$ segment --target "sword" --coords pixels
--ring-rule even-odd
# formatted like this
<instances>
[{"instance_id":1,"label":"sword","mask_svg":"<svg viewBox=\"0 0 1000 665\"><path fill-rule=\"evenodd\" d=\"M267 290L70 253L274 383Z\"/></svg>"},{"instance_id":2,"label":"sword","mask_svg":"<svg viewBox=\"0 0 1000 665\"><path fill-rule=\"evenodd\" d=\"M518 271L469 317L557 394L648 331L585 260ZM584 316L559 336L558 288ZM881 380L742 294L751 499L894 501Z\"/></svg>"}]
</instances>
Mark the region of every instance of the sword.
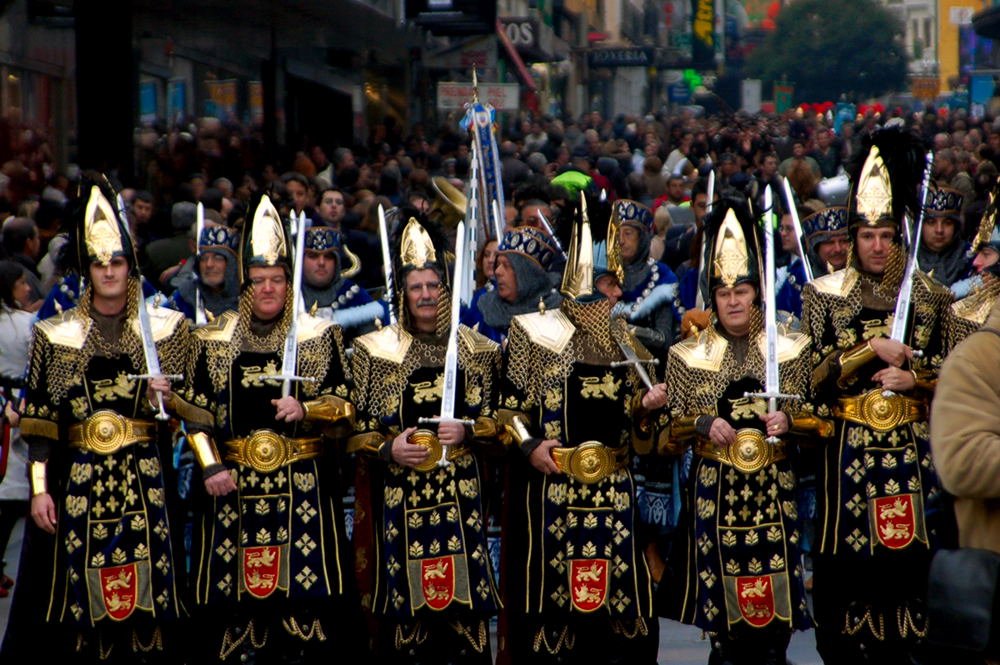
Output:
<instances>
[{"instance_id":1,"label":"sword","mask_svg":"<svg viewBox=\"0 0 1000 665\"><path fill-rule=\"evenodd\" d=\"M639 358L634 349L626 342L618 340L617 343L625 357L625 361L614 361L609 364L614 367L633 365L636 371L643 383L649 390L653 390L653 383L643 364L659 365L659 360L655 358L643 359Z\"/></svg>"},{"instance_id":2,"label":"sword","mask_svg":"<svg viewBox=\"0 0 1000 665\"><path fill-rule=\"evenodd\" d=\"M502 241L503 235L503 231L502 231L505 221L502 216L502 211L499 200L495 198L492 201L492 205L494 226L494 230L498 244Z\"/></svg>"},{"instance_id":3,"label":"sword","mask_svg":"<svg viewBox=\"0 0 1000 665\"><path fill-rule=\"evenodd\" d=\"M205 224L203 203L199 202L197 206L196 239L196 253L195 258L196 262L195 275L195 323L196 327L202 327L208 323L201 294L200 259L202 255L201 246L201 239Z\"/></svg>"},{"instance_id":4,"label":"sword","mask_svg":"<svg viewBox=\"0 0 1000 665\"><path fill-rule=\"evenodd\" d=\"M803 233L801 224L791 188L787 178L781 178L788 203L788 208L794 227L796 240L805 275L806 283L811 282L813 278L812 266L806 255L803 244Z\"/></svg>"},{"instance_id":5,"label":"sword","mask_svg":"<svg viewBox=\"0 0 1000 665\"><path fill-rule=\"evenodd\" d=\"M474 421L466 419L455 419L455 413L458 367L458 329L461 304L457 294L453 294L451 304L449 337L447 346L444 370L444 382L440 416L435 418L418 418L418 424L439 424L443 422L459 422L464 425L473 425ZM460 221L457 228L454 276L454 282L460 282L466 279L464 263L466 259L465 249L466 233L464 221ZM438 462L438 466L448 466L447 448L442 447L441 457ZM459 284L453 284L453 290L457 292L460 288Z\"/></svg>"},{"instance_id":6,"label":"sword","mask_svg":"<svg viewBox=\"0 0 1000 665\"><path fill-rule=\"evenodd\" d=\"M775 278L774 225L775 219L773 211L771 187L767 186L764 193L764 231L766 264L763 282L765 286L765 324L766 346L765 377L765 392L744 392L745 398L766 398L768 402L768 413L777 412L777 399L803 399L798 395L781 393L778 357L778 337L774 282ZM771 436L766 439L768 443L774 444L779 442L779 438Z\"/></svg>"},{"instance_id":7,"label":"sword","mask_svg":"<svg viewBox=\"0 0 1000 665\"><path fill-rule=\"evenodd\" d=\"M466 220L467 245L466 256L467 263L466 269L470 274L464 281L461 296L462 302L467 305L471 304L475 282L475 273L478 268L476 261L478 250L479 226L480 222L479 175L478 162L475 153L472 159L469 183L470 195L468 201Z\"/></svg>"},{"instance_id":8,"label":"sword","mask_svg":"<svg viewBox=\"0 0 1000 665\"><path fill-rule=\"evenodd\" d=\"M540 210L538 212L539 219L545 230L552 239L556 249L562 254L563 260L568 258L566 253L549 222Z\"/></svg>"},{"instance_id":9,"label":"sword","mask_svg":"<svg viewBox=\"0 0 1000 665\"><path fill-rule=\"evenodd\" d=\"M181 380L183 375L163 375L161 369L157 352L151 329L146 302L142 294L140 285L137 307L137 314L140 335L146 367L146 374L127 375L128 380L143 379L148 380L163 377L172 380ZM158 411L155 418L162 421L169 420L169 416L165 410L162 393L156 390ZM115 199L123 219L127 220L127 210L120 192Z\"/></svg>"},{"instance_id":10,"label":"sword","mask_svg":"<svg viewBox=\"0 0 1000 665\"><path fill-rule=\"evenodd\" d=\"M394 311L393 294L392 264L389 249L388 231L385 213L383 206L379 203L378 212L379 231L385 283L385 297L389 314L389 325L396 324L396 315Z\"/></svg>"},{"instance_id":11,"label":"sword","mask_svg":"<svg viewBox=\"0 0 1000 665\"><path fill-rule=\"evenodd\" d=\"M296 375L297 365L297 337L301 299L302 265L303 260L306 225L306 219L304 211L296 215L293 211L291 219L296 232L295 241L295 252L293 268L293 289L291 322L285 339L281 373L276 375L261 375L262 380L282 380L282 398L291 395L291 382L309 382L313 383L318 380L314 377L305 377Z\"/></svg>"},{"instance_id":12,"label":"sword","mask_svg":"<svg viewBox=\"0 0 1000 665\"><path fill-rule=\"evenodd\" d=\"M927 197L930 183L933 157L933 153L929 150L926 155L926 162L922 187L921 208L918 215L916 225L911 234L912 241L902 282L896 304L890 338L901 343L905 344L908 320L912 302L913 279L918 266L918 255ZM916 358L922 357L923 353L918 349L914 349L912 355ZM882 395L887 398L893 396L893 391L885 390ZM909 227L909 216L904 216L903 227Z\"/></svg>"}]
</instances>

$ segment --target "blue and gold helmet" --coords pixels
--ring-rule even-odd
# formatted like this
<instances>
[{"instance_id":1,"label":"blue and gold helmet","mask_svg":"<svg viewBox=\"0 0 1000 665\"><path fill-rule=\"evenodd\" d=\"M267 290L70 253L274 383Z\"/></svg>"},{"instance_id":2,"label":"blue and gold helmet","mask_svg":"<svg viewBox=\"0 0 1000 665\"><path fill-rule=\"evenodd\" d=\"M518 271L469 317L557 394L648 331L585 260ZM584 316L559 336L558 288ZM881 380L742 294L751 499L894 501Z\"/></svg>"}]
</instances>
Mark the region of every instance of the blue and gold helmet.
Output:
<instances>
[{"instance_id":1,"label":"blue and gold helmet","mask_svg":"<svg viewBox=\"0 0 1000 665\"><path fill-rule=\"evenodd\" d=\"M240 238L239 232L230 227L224 226L207 226L202 229L199 241L199 251L209 251L218 253L234 258L238 255Z\"/></svg>"},{"instance_id":2,"label":"blue and gold helmet","mask_svg":"<svg viewBox=\"0 0 1000 665\"><path fill-rule=\"evenodd\" d=\"M809 248L814 248L821 243L828 241L837 235L846 235L848 226L848 208L844 206L836 206L820 210L804 218L801 223L803 236Z\"/></svg>"},{"instance_id":3,"label":"blue and gold helmet","mask_svg":"<svg viewBox=\"0 0 1000 665\"><path fill-rule=\"evenodd\" d=\"M961 213L964 197L960 191L947 187L935 185L928 191L925 209L926 217L945 217L957 221L961 221Z\"/></svg>"},{"instance_id":4,"label":"blue and gold helmet","mask_svg":"<svg viewBox=\"0 0 1000 665\"><path fill-rule=\"evenodd\" d=\"M501 242L498 247L497 254L515 253L526 257L541 267L543 271L548 272L552 269L553 263L558 255L558 250L553 247L548 236L542 230L532 227L521 226L513 228L506 231Z\"/></svg>"}]
</instances>

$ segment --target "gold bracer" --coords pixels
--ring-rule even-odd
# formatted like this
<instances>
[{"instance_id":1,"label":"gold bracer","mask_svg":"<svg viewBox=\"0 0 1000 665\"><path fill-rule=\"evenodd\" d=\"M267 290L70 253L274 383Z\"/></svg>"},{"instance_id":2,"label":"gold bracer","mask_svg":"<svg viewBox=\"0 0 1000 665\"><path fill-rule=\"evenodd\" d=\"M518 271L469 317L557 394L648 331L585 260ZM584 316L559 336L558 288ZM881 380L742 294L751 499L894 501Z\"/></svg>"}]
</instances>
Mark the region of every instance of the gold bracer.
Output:
<instances>
[{"instance_id":1,"label":"gold bracer","mask_svg":"<svg viewBox=\"0 0 1000 665\"><path fill-rule=\"evenodd\" d=\"M677 455L685 451L687 441L695 436L697 432L698 415L673 418L668 427L662 430L658 438L657 447L658 453L662 455Z\"/></svg>"},{"instance_id":2,"label":"gold bracer","mask_svg":"<svg viewBox=\"0 0 1000 665\"><path fill-rule=\"evenodd\" d=\"M102 455L108 455L130 445L152 441L155 437L156 429L155 423L131 419L109 410L99 410L80 423L70 426L69 431L69 444Z\"/></svg>"},{"instance_id":3,"label":"gold bracer","mask_svg":"<svg viewBox=\"0 0 1000 665\"><path fill-rule=\"evenodd\" d=\"M313 422L336 423L342 421L347 421L353 429L355 422L356 414L354 406L351 402L332 395L324 395L312 400L303 402L306 421Z\"/></svg>"},{"instance_id":4,"label":"gold bracer","mask_svg":"<svg viewBox=\"0 0 1000 665\"><path fill-rule=\"evenodd\" d=\"M271 472L297 461L312 459L321 455L323 450L320 438L289 438L267 429L254 431L249 437L232 439L226 442L226 459L250 467L260 472Z\"/></svg>"},{"instance_id":5,"label":"gold bracer","mask_svg":"<svg viewBox=\"0 0 1000 665\"><path fill-rule=\"evenodd\" d=\"M488 440L497 438L500 434L499 428L497 422L494 418L486 416L481 416L476 418L472 428L473 439L481 440Z\"/></svg>"},{"instance_id":6,"label":"gold bracer","mask_svg":"<svg viewBox=\"0 0 1000 665\"><path fill-rule=\"evenodd\" d=\"M34 461L30 465L29 470L30 492L32 497L40 495L48 492L47 485L47 462Z\"/></svg>"},{"instance_id":7,"label":"gold bracer","mask_svg":"<svg viewBox=\"0 0 1000 665\"><path fill-rule=\"evenodd\" d=\"M520 446L527 440L534 438L528 428L527 418L519 412L505 409L501 409L497 411L497 419L498 425L504 429L510 435L510 439L513 444Z\"/></svg>"},{"instance_id":8,"label":"gold bracer","mask_svg":"<svg viewBox=\"0 0 1000 665\"><path fill-rule=\"evenodd\" d=\"M222 461L215 444L212 438L206 432L196 432L188 435L188 442L198 463L203 470L213 465L221 464Z\"/></svg>"},{"instance_id":9,"label":"gold bracer","mask_svg":"<svg viewBox=\"0 0 1000 665\"><path fill-rule=\"evenodd\" d=\"M408 437L408 443L425 447L430 451L428 458L422 463L413 467L419 471L430 471L437 468L439 460L441 459L443 446L438 437L433 431L426 429L418 429ZM463 443L447 446L447 460L452 461L471 453L471 448Z\"/></svg>"},{"instance_id":10,"label":"gold bracer","mask_svg":"<svg viewBox=\"0 0 1000 665\"><path fill-rule=\"evenodd\" d=\"M834 432L834 425L831 421L818 417L814 414L807 411L804 411L792 414L789 431L793 434L810 434L814 433L822 438L828 438L833 436Z\"/></svg>"},{"instance_id":11,"label":"gold bracer","mask_svg":"<svg viewBox=\"0 0 1000 665\"><path fill-rule=\"evenodd\" d=\"M552 458L560 470L584 484L591 484L599 482L624 466L628 463L628 446L622 446L618 448L610 448L597 441L588 441L577 446L571 447L558 447L552 449Z\"/></svg>"},{"instance_id":12,"label":"gold bracer","mask_svg":"<svg viewBox=\"0 0 1000 665\"><path fill-rule=\"evenodd\" d=\"M871 339L844 352L839 358L840 370L840 376L838 379L838 386L845 387L846 381L855 375L860 368L878 356L871 344Z\"/></svg>"},{"instance_id":13,"label":"gold bracer","mask_svg":"<svg viewBox=\"0 0 1000 665\"><path fill-rule=\"evenodd\" d=\"M385 435L379 432L367 432L351 436L347 441L346 448L348 452L364 452L369 454L378 455L382 447L387 441L391 441L393 437Z\"/></svg>"},{"instance_id":14,"label":"gold bracer","mask_svg":"<svg viewBox=\"0 0 1000 665\"><path fill-rule=\"evenodd\" d=\"M705 458L714 460L733 467L745 473L752 473L769 466L774 463L786 458L785 446L783 440L773 445L767 442L762 432L751 428L744 428L736 431L737 437L735 443L720 446L709 439L699 438L694 449L695 453Z\"/></svg>"},{"instance_id":15,"label":"gold bracer","mask_svg":"<svg viewBox=\"0 0 1000 665\"><path fill-rule=\"evenodd\" d=\"M927 407L926 402L895 393L888 397L884 396L881 389L874 389L861 396L840 398L839 405L833 407L832 411L834 416L841 419L865 425L877 431L886 432L909 423L927 420Z\"/></svg>"}]
</instances>

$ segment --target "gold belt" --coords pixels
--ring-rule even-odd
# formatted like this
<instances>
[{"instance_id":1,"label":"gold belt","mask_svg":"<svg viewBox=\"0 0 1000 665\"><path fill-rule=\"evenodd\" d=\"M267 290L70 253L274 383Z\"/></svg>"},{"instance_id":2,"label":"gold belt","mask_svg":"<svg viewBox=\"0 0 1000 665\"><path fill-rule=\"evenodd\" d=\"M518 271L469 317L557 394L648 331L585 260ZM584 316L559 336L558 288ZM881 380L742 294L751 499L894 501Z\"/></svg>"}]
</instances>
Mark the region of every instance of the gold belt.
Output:
<instances>
[{"instance_id":1,"label":"gold belt","mask_svg":"<svg viewBox=\"0 0 1000 665\"><path fill-rule=\"evenodd\" d=\"M881 389L875 389L861 396L840 398L839 405L833 407L832 412L835 417L865 425L882 432L889 431L905 424L927 419L927 408L925 402L894 393L890 397L883 396Z\"/></svg>"},{"instance_id":2,"label":"gold belt","mask_svg":"<svg viewBox=\"0 0 1000 665\"><path fill-rule=\"evenodd\" d=\"M736 440L733 444L723 445L718 445L708 439L699 439L694 448L694 452L703 457L714 460L733 467L745 473L752 473L767 467L776 462L786 458L785 446L783 440L773 444L767 442L764 436L760 431L750 428L744 428L736 431Z\"/></svg>"},{"instance_id":3,"label":"gold belt","mask_svg":"<svg viewBox=\"0 0 1000 665\"><path fill-rule=\"evenodd\" d=\"M111 410L99 410L80 423L70 426L69 431L69 444L101 455L109 455L124 447L139 443L153 441L157 427L155 423L127 418Z\"/></svg>"},{"instance_id":4,"label":"gold belt","mask_svg":"<svg viewBox=\"0 0 1000 665\"><path fill-rule=\"evenodd\" d=\"M437 467L442 455L443 446L437 436L432 430L424 429L418 429L410 435L407 441L411 444L424 446L430 450L430 454L425 462L415 466L416 471L430 471ZM446 460L452 461L469 453L471 449L467 444L456 444L448 447Z\"/></svg>"},{"instance_id":5,"label":"gold belt","mask_svg":"<svg viewBox=\"0 0 1000 665\"><path fill-rule=\"evenodd\" d=\"M297 461L316 458L322 454L321 438L289 438L266 429L254 431L249 437L232 439L226 442L227 450L225 456L227 460L251 467L259 472L270 472Z\"/></svg>"},{"instance_id":6,"label":"gold belt","mask_svg":"<svg viewBox=\"0 0 1000 665\"><path fill-rule=\"evenodd\" d=\"M572 476L581 483L590 484L599 482L627 464L628 460L628 447L611 448L597 441L589 441L574 447L553 448L551 454L554 461L561 471Z\"/></svg>"}]
</instances>

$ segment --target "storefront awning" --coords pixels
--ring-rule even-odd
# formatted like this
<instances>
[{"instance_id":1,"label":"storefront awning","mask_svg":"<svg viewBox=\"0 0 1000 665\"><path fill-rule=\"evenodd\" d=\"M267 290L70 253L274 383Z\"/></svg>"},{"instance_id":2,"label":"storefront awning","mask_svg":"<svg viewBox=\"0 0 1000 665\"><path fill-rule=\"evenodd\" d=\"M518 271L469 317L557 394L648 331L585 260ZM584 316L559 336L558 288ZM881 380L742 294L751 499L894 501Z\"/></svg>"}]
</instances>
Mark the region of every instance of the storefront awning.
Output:
<instances>
[{"instance_id":1,"label":"storefront awning","mask_svg":"<svg viewBox=\"0 0 1000 665\"><path fill-rule=\"evenodd\" d=\"M519 77L526 88L531 92L536 92L536 86L529 70L508 37L499 18L496 23L496 31L508 57L514 65Z\"/></svg>"}]
</instances>

